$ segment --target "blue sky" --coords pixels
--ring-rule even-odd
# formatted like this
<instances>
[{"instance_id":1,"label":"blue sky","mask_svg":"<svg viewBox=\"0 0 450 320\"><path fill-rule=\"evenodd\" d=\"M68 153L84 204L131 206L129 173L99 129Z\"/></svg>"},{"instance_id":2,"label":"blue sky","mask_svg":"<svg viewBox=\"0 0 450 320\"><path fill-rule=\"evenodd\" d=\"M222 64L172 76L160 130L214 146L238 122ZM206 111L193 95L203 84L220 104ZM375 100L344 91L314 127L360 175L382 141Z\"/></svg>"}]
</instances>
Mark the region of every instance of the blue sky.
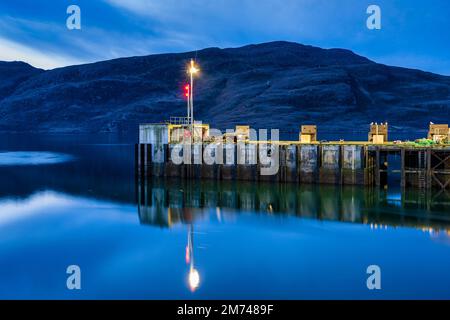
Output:
<instances>
[{"instance_id":1,"label":"blue sky","mask_svg":"<svg viewBox=\"0 0 450 320\"><path fill-rule=\"evenodd\" d=\"M168 52L180 52L215 46L220 47L232 47L276 40L286 40L328 48L346 48L381 63L416 68L443 74L450 75L450 1L446 0L281 0L1 0L0 5L0 60L23 60L35 66L47 69L56 67L129 56ZM382 30L370 30L366 28L366 9L371 4L380 5L382 12ZM82 30L68 30L66 26L66 8L74 3L81 8Z\"/></svg>"}]
</instances>

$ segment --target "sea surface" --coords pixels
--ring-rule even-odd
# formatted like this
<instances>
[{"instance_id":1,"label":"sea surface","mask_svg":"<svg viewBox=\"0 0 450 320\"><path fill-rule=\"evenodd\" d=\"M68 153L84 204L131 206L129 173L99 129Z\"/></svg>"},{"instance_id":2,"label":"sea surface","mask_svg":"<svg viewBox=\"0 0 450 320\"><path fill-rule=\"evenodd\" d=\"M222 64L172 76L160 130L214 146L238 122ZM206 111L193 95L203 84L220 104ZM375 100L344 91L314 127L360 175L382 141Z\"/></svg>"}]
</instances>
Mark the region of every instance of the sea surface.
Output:
<instances>
[{"instance_id":1,"label":"sea surface","mask_svg":"<svg viewBox=\"0 0 450 320\"><path fill-rule=\"evenodd\" d=\"M60 136L3 135L0 139L0 299L450 299L450 192L432 192L402 191L395 181L386 189L346 187L202 181L192 182L172 180L138 179L134 171L134 136ZM368 290L368 266L379 266L381 290ZM68 290L69 266L79 266L81 290Z\"/></svg>"}]
</instances>

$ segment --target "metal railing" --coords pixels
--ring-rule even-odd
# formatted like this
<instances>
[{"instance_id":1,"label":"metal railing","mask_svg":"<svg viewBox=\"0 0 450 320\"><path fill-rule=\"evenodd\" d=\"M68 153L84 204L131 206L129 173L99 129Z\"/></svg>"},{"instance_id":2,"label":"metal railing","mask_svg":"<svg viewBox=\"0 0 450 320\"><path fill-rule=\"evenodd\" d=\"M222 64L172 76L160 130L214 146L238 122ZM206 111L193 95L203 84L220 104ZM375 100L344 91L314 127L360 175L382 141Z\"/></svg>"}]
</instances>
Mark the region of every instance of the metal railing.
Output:
<instances>
[{"instance_id":1,"label":"metal railing","mask_svg":"<svg viewBox=\"0 0 450 320\"><path fill-rule=\"evenodd\" d=\"M169 123L175 125L186 125L190 124L190 118L186 117L170 117Z\"/></svg>"}]
</instances>

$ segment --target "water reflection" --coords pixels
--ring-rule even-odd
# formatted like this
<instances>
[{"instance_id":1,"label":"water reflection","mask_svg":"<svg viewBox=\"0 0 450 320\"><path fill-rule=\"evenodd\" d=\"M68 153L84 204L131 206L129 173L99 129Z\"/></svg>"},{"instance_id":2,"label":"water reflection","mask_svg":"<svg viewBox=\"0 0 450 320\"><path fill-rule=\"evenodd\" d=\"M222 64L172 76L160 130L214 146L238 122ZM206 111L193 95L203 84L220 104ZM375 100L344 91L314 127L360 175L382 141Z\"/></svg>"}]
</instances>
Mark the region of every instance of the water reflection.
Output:
<instances>
[{"instance_id":1,"label":"water reflection","mask_svg":"<svg viewBox=\"0 0 450 320\"><path fill-rule=\"evenodd\" d=\"M188 280L190 288L192 292L196 291L200 284L200 276L198 271L195 267L194 250L194 226L192 223L189 227L188 238L188 243L186 249L186 262L189 266L189 271Z\"/></svg>"},{"instance_id":2,"label":"water reflection","mask_svg":"<svg viewBox=\"0 0 450 320\"><path fill-rule=\"evenodd\" d=\"M338 222L365 225L368 231L377 235L389 233L388 229L407 228L422 231L434 239L450 239L450 197L448 193L420 192L413 190L385 190L350 186L348 187L261 183L214 181L145 180L137 180L137 197L139 217L142 224L175 229L179 226L187 226L188 232L185 261L189 268L187 279L189 289L194 295L200 287L201 275L195 264L194 253L194 227L219 224L225 225L230 221L242 223L238 216L247 216L255 223L255 217L264 215L267 219L272 216L283 223L283 218L295 217L301 219ZM286 227L292 225L292 220L286 220ZM209 287L210 283L205 283L201 286ZM203 254L200 259L209 259ZM381 244L383 238L377 237Z\"/></svg>"},{"instance_id":3,"label":"water reflection","mask_svg":"<svg viewBox=\"0 0 450 320\"><path fill-rule=\"evenodd\" d=\"M49 211L49 208L56 209L71 205L73 201L69 196L49 191L44 192L40 192L22 200L7 198L0 198L0 227L17 221L22 219L24 220L29 219L41 211Z\"/></svg>"},{"instance_id":4,"label":"water reflection","mask_svg":"<svg viewBox=\"0 0 450 320\"><path fill-rule=\"evenodd\" d=\"M59 153L51 152L0 152L0 166L32 166L45 165L56 164L71 161L75 159L71 155Z\"/></svg>"},{"instance_id":5,"label":"water reflection","mask_svg":"<svg viewBox=\"0 0 450 320\"><path fill-rule=\"evenodd\" d=\"M171 227L178 224L191 224L203 219L210 219L209 210L214 209L220 210L215 219L221 219L220 209L234 209L233 212L250 212L260 214L283 216L293 216L312 219L364 224L375 226L408 227L446 233L450 232L450 197L448 193L421 192L413 190L381 190L373 188L324 186L281 184L249 183L245 182L183 181L173 180L165 181L151 180L140 180L137 184L138 211L141 223L163 227Z\"/></svg>"},{"instance_id":6,"label":"water reflection","mask_svg":"<svg viewBox=\"0 0 450 320\"><path fill-rule=\"evenodd\" d=\"M70 154L76 160L52 165L0 166L0 297L6 298L167 299L218 299L374 298L365 286L367 265L375 263L389 270L390 277L383 278L385 289L380 297L393 298L449 298L449 251L450 196L445 193L422 193L413 191L364 189L356 187L308 186L200 181L135 181L133 145L75 137L72 142L55 135L56 141L34 143L28 138L14 142L9 135L0 148L12 152L40 150L45 153ZM89 271L82 292L76 293L66 290L66 266L74 263ZM417 228L396 230L398 226ZM418 275L422 281L409 281Z\"/></svg>"}]
</instances>

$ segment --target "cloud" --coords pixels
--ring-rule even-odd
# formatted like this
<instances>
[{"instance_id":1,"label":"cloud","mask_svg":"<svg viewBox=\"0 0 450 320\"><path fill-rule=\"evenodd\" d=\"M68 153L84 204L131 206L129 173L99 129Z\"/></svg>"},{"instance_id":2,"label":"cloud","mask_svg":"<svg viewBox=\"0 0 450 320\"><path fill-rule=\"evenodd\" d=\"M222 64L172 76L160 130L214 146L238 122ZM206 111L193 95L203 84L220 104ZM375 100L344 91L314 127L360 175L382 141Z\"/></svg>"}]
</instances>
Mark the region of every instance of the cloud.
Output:
<instances>
[{"instance_id":1,"label":"cloud","mask_svg":"<svg viewBox=\"0 0 450 320\"><path fill-rule=\"evenodd\" d=\"M67 29L64 24L52 22L37 21L32 19L17 18L8 16L0 16L0 60L7 61L24 61L36 67L48 69L98 61L135 55L142 55L153 53L151 49L155 47L155 52L159 52L158 48L170 50L161 44L171 45L170 36L163 42L159 39L113 30L107 30L97 27L90 26L80 31L72 31Z\"/></svg>"},{"instance_id":2,"label":"cloud","mask_svg":"<svg viewBox=\"0 0 450 320\"><path fill-rule=\"evenodd\" d=\"M24 61L36 67L46 69L52 69L58 67L73 65L84 63L78 59L58 53L53 53L46 51L41 51L32 47L3 38L0 37L0 60L5 61Z\"/></svg>"},{"instance_id":3,"label":"cloud","mask_svg":"<svg viewBox=\"0 0 450 320\"><path fill-rule=\"evenodd\" d=\"M171 52L179 52L197 49L204 46L208 46L206 41L201 41L201 37L194 34L186 34L163 28L157 28L151 33L140 30L129 30L107 29L90 25L86 26L79 31L73 31L66 29L65 24L6 16L0 16L0 60L9 61L24 61L36 67L47 69L111 59L132 56Z\"/></svg>"},{"instance_id":4,"label":"cloud","mask_svg":"<svg viewBox=\"0 0 450 320\"><path fill-rule=\"evenodd\" d=\"M222 41L238 45L261 41L286 39L315 39L328 37L333 34L345 32L349 28L343 23L356 18L350 14L359 7L341 5L336 2L321 0L256 0L191 0L187 1L169 0L159 1L137 0L103 0L111 5L120 9L124 9L138 16L147 18L152 23L152 27L168 30L182 34L200 34L213 45L220 45ZM329 22L331 17L340 17L339 28Z\"/></svg>"},{"instance_id":5,"label":"cloud","mask_svg":"<svg viewBox=\"0 0 450 320\"><path fill-rule=\"evenodd\" d=\"M64 32L64 28L58 24L48 22L9 16L0 16L0 60L7 61L24 61L36 67L48 69L83 63L87 61L74 55L68 54L69 50L66 51L67 47L61 40L61 36Z\"/></svg>"}]
</instances>

